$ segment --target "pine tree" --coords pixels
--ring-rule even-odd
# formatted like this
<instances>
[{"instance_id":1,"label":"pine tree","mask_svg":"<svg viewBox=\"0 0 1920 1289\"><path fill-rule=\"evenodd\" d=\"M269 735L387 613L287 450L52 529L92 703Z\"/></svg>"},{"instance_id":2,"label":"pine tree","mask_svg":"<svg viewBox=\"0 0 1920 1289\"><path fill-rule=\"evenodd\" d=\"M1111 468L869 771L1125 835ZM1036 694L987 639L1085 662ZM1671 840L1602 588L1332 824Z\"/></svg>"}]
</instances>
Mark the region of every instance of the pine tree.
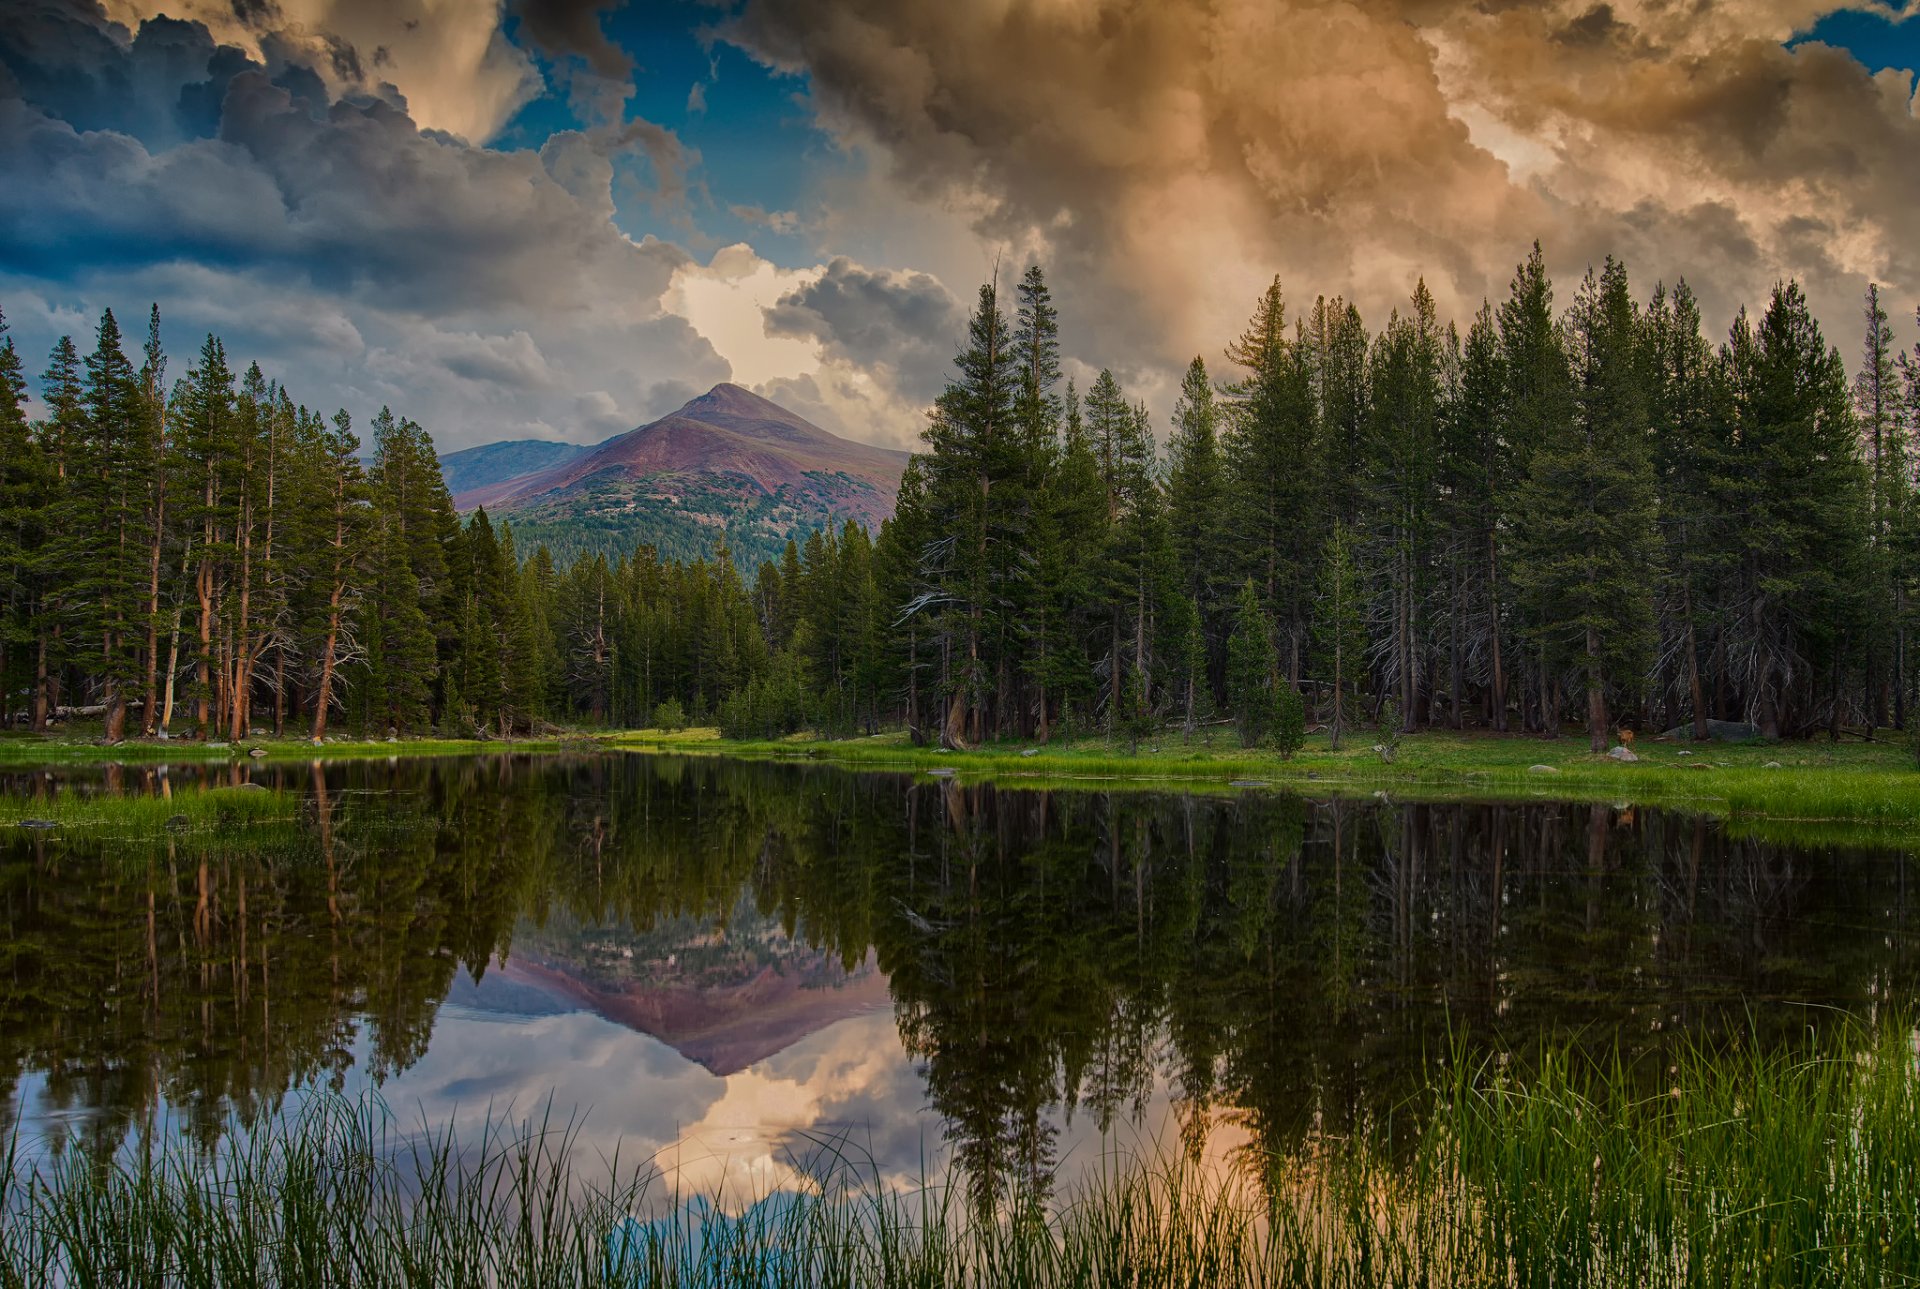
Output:
<instances>
[{"instance_id":1,"label":"pine tree","mask_svg":"<svg viewBox=\"0 0 1920 1289\"><path fill-rule=\"evenodd\" d=\"M1553 314L1553 293L1540 245L1536 241L1527 260L1517 268L1508 299L1498 309L1503 399L1498 422L1513 481L1530 480L1535 473L1534 456L1548 443L1568 435L1575 415L1567 355L1562 334ZM1529 661L1533 695L1531 728L1556 737L1561 725L1555 660L1548 650L1553 631L1540 625L1554 620L1557 609L1539 598L1553 585L1550 579L1525 577L1523 552L1515 550L1508 562L1513 564L1517 608L1530 629L1534 647ZM1512 511L1515 546L1526 546L1529 525L1554 519L1528 506L1517 486ZM1553 545L1550 539L1532 544L1542 554Z\"/></svg>"},{"instance_id":2,"label":"pine tree","mask_svg":"<svg viewBox=\"0 0 1920 1289\"><path fill-rule=\"evenodd\" d=\"M11 727L14 720L12 697L21 687L15 678L21 660L31 654L34 637L34 579L32 575L33 550L40 538L39 509L42 467L25 412L27 387L22 364L8 330L4 314L0 312L0 725Z\"/></svg>"},{"instance_id":3,"label":"pine tree","mask_svg":"<svg viewBox=\"0 0 1920 1289\"><path fill-rule=\"evenodd\" d=\"M1273 684L1274 654L1270 627L1253 580L1247 579L1235 601L1235 625L1228 644L1227 683L1229 706L1235 719L1243 746L1251 748L1263 743L1271 730L1275 710Z\"/></svg>"},{"instance_id":4,"label":"pine tree","mask_svg":"<svg viewBox=\"0 0 1920 1289\"><path fill-rule=\"evenodd\" d=\"M1844 363L1826 343L1797 282L1776 287L1760 325L1746 336L1743 316L1729 345L1734 376L1737 430L1732 458L1738 546L1745 554L1739 576L1743 611L1738 655L1746 659L1742 686L1759 728L1769 737L1814 726L1817 706L1825 701L1830 725L1837 728L1845 650L1860 634L1862 576L1867 543L1869 477L1863 464Z\"/></svg>"},{"instance_id":5,"label":"pine tree","mask_svg":"<svg viewBox=\"0 0 1920 1289\"><path fill-rule=\"evenodd\" d=\"M367 683L364 712L372 727L404 732L430 724L433 686L439 674L435 622L427 609L440 606L439 591L449 583L433 490L445 491L430 450L423 459L417 425L396 418L384 406L373 422L374 456L371 479L377 528L373 537L374 609L368 634Z\"/></svg>"},{"instance_id":6,"label":"pine tree","mask_svg":"<svg viewBox=\"0 0 1920 1289\"><path fill-rule=\"evenodd\" d=\"M1323 556L1316 602L1316 636L1321 674L1327 679L1329 699L1328 726L1332 750L1339 751L1346 726L1348 688L1366 675L1366 642L1361 588L1353 551L1354 539L1344 523L1336 523Z\"/></svg>"},{"instance_id":7,"label":"pine tree","mask_svg":"<svg viewBox=\"0 0 1920 1289\"><path fill-rule=\"evenodd\" d=\"M1895 362L1893 337L1877 283L1868 285L1863 314L1867 325L1861 368L1855 379L1854 398L1867 474L1867 525L1868 611L1864 617L1865 691L1864 711L1869 729L1887 724L1891 708L1895 724L1904 725L1904 687L1905 621L1908 611L1900 578L1897 533L1903 528L1912 490L1909 427Z\"/></svg>"},{"instance_id":8,"label":"pine tree","mask_svg":"<svg viewBox=\"0 0 1920 1289\"><path fill-rule=\"evenodd\" d=\"M999 307L995 285L986 284L968 324L967 346L956 358L957 375L938 399L926 433L929 446L927 497L943 539L928 548L923 578L936 592L935 599L915 601L914 609L934 608L944 656L941 690L947 706L941 738L955 747L989 733L989 705L1002 659L992 655L996 642L1003 639L1002 594L1012 553L999 539L1013 535L1006 526L1020 519L1011 491L1020 475L1022 437L1014 414L1020 379L1010 327Z\"/></svg>"},{"instance_id":9,"label":"pine tree","mask_svg":"<svg viewBox=\"0 0 1920 1289\"><path fill-rule=\"evenodd\" d=\"M1309 347L1286 335L1284 298L1277 279L1261 298L1245 332L1227 351L1228 359L1246 369L1246 376L1228 387L1231 431L1226 442L1232 520L1244 553L1235 576L1252 578L1269 610L1281 622L1289 680L1298 680L1310 612L1308 602L1327 498L1310 464L1319 460L1313 385L1314 368Z\"/></svg>"},{"instance_id":10,"label":"pine tree","mask_svg":"<svg viewBox=\"0 0 1920 1289\"><path fill-rule=\"evenodd\" d=\"M354 627L365 590L362 575L368 535L368 490L358 455L360 444L343 409L334 416L331 431L318 433L313 440L313 487L309 495L309 521L313 549L304 635L314 643L317 672L309 737L317 744L325 737L335 694L336 678L342 660L357 655Z\"/></svg>"},{"instance_id":11,"label":"pine tree","mask_svg":"<svg viewBox=\"0 0 1920 1289\"><path fill-rule=\"evenodd\" d=\"M82 630L99 645L98 666L93 670L100 681L104 736L110 744L124 738L130 693L141 680L141 664L137 651L144 557L147 545L141 526L144 516L134 476L144 415L136 373L124 352L121 333L110 309L102 314L94 351L85 358L84 429L73 456L75 467L63 492L63 526L71 534L75 580L69 588L82 614Z\"/></svg>"},{"instance_id":12,"label":"pine tree","mask_svg":"<svg viewBox=\"0 0 1920 1289\"><path fill-rule=\"evenodd\" d=\"M1533 451L1517 509L1525 519L1515 577L1534 610L1533 635L1548 666L1575 662L1584 674L1590 747L1604 752L1610 737L1608 686L1637 684L1650 667L1654 633L1649 574L1657 568L1654 484L1648 453L1644 368L1637 311L1629 292L1625 268L1609 257L1600 276L1588 273L1569 317L1574 399L1571 419L1558 425L1548 421Z\"/></svg>"},{"instance_id":13,"label":"pine tree","mask_svg":"<svg viewBox=\"0 0 1920 1289\"><path fill-rule=\"evenodd\" d=\"M1646 315L1647 396L1662 539L1662 586L1663 654L1680 660L1674 684L1683 687L1694 739L1708 738L1710 710L1703 657L1704 638L1719 616L1722 589L1735 555L1730 544L1731 511L1725 494L1730 444L1723 369L1703 334L1697 302L1684 280L1676 284L1670 300L1663 288L1657 289Z\"/></svg>"},{"instance_id":14,"label":"pine tree","mask_svg":"<svg viewBox=\"0 0 1920 1289\"><path fill-rule=\"evenodd\" d=\"M1194 608L1194 628L1200 635L1202 684L1208 667L1208 652L1223 654L1231 592L1230 568L1233 554L1225 463L1219 438L1219 410L1203 358L1195 357L1187 369L1174 413L1174 431L1168 446L1167 505L1174 557L1184 574L1182 590Z\"/></svg>"},{"instance_id":15,"label":"pine tree","mask_svg":"<svg viewBox=\"0 0 1920 1289\"><path fill-rule=\"evenodd\" d=\"M1386 639L1386 682L1399 693L1398 709L1406 730L1418 723L1422 697L1422 607L1425 601L1433 535L1435 471L1439 454L1442 348L1434 301L1423 280L1417 285L1410 316L1394 315L1374 346L1370 378L1372 409L1367 445L1364 505L1380 580L1387 592L1379 626Z\"/></svg>"}]
</instances>

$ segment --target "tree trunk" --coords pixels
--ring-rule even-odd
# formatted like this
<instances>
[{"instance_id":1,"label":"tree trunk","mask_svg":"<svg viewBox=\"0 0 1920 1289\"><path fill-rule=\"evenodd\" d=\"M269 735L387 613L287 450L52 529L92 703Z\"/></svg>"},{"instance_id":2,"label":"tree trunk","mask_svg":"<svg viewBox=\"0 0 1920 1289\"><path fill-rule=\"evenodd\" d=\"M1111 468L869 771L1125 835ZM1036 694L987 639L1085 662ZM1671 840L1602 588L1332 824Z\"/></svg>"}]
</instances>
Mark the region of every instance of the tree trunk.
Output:
<instances>
[{"instance_id":1,"label":"tree trunk","mask_svg":"<svg viewBox=\"0 0 1920 1289\"><path fill-rule=\"evenodd\" d=\"M1489 637L1491 648L1492 728L1497 732L1505 732L1508 728L1507 708L1508 704L1508 682L1505 670L1501 643L1497 545L1497 538L1490 528L1488 535L1489 601Z\"/></svg>"},{"instance_id":2,"label":"tree trunk","mask_svg":"<svg viewBox=\"0 0 1920 1289\"><path fill-rule=\"evenodd\" d=\"M1587 698L1590 750L1596 754L1607 751L1609 724L1604 688L1604 678L1600 657L1598 631L1589 625L1586 635L1586 650L1588 659L1587 678Z\"/></svg>"},{"instance_id":3,"label":"tree trunk","mask_svg":"<svg viewBox=\"0 0 1920 1289\"><path fill-rule=\"evenodd\" d=\"M46 733L49 715L53 704L52 686L49 670L49 635L43 620L36 634L35 682L32 701L30 728L35 733Z\"/></svg>"},{"instance_id":4,"label":"tree trunk","mask_svg":"<svg viewBox=\"0 0 1920 1289\"><path fill-rule=\"evenodd\" d=\"M341 613L342 586L337 573L329 597L328 623L322 646L320 674L316 694L310 737L313 742L319 743L325 734L330 708Z\"/></svg>"},{"instance_id":5,"label":"tree trunk","mask_svg":"<svg viewBox=\"0 0 1920 1289\"><path fill-rule=\"evenodd\" d=\"M180 635L182 620L182 609L176 604L171 628L168 659L163 685L162 708L159 719L158 732L164 736L169 732L175 704L175 692Z\"/></svg>"},{"instance_id":6,"label":"tree trunk","mask_svg":"<svg viewBox=\"0 0 1920 1289\"><path fill-rule=\"evenodd\" d=\"M1690 586L1685 595L1686 641L1688 678L1694 739L1705 742L1709 736L1704 687L1700 668L1692 601L1692 594Z\"/></svg>"}]
</instances>

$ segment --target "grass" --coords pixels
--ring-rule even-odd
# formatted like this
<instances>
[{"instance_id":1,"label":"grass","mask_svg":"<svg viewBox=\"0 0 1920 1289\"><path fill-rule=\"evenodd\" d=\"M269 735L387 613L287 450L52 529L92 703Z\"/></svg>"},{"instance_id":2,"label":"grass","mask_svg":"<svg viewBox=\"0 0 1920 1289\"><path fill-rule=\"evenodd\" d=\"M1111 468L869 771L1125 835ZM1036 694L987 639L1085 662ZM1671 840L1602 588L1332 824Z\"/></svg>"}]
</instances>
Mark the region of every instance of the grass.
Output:
<instances>
[{"instance_id":1,"label":"grass","mask_svg":"<svg viewBox=\"0 0 1920 1289\"><path fill-rule=\"evenodd\" d=\"M0 829L30 829L51 825L49 831L62 836L96 836L105 834L155 838L170 835L251 835L264 828L293 823L298 819L301 798L295 793L258 787L220 787L182 790L167 796L94 792L68 785L58 792L34 796L0 795Z\"/></svg>"},{"instance_id":2,"label":"grass","mask_svg":"<svg viewBox=\"0 0 1920 1289\"><path fill-rule=\"evenodd\" d=\"M829 1142L817 1155L811 1188L772 1196L681 1195L650 1165L590 1182L577 1173L577 1125L488 1132L468 1150L449 1135L403 1143L378 1107L315 1099L302 1113L202 1154L183 1147L134 1148L103 1160L76 1149L50 1162L0 1161L0 1284L150 1285L905 1286L1392 1286L1854 1286L1912 1284L1920 1277L1920 1087L1911 1028L1889 1020L1876 1031L1836 1020L1804 1052L1687 1045L1666 1071L1633 1069L1550 1050L1523 1082L1498 1058L1466 1061L1463 1048L1438 1069L1409 1155L1389 1160L1383 1132L1313 1142L1296 1157L1211 1168L1179 1152L1143 1162L1110 1157L1048 1201L1012 1194L984 1214L961 1200L959 1180L897 1188Z\"/></svg>"},{"instance_id":3,"label":"grass","mask_svg":"<svg viewBox=\"0 0 1920 1289\"><path fill-rule=\"evenodd\" d=\"M581 736L506 741L496 740L425 738L331 740L317 747L307 737L258 737L230 744L183 739L128 739L111 746L101 741L96 721L92 726L76 723L55 734L39 735L17 731L0 734L0 767L37 768L78 764L199 763L250 759L252 749L262 749L267 761L299 761L389 757L439 757L516 752L553 752L593 742Z\"/></svg>"},{"instance_id":4,"label":"grass","mask_svg":"<svg viewBox=\"0 0 1920 1289\"><path fill-rule=\"evenodd\" d=\"M722 740L711 729L672 734L641 732L614 737L609 745L635 750L722 754L760 759L815 759L853 768L916 771L948 767L963 779L1047 784L1090 781L1224 787L1237 782L1358 796L1383 792L1404 800L1552 800L1665 805L1747 822L1868 825L1860 840L1886 842L1890 830L1920 837L1920 769L1906 747L1883 742L1694 744L1641 741L1632 765L1590 753L1581 739L1431 732L1403 737L1389 762L1373 749L1374 736L1362 731L1336 753L1323 735L1312 736L1294 758L1239 747L1229 730L1215 728L1208 741L1183 742L1176 731L1136 752L1103 737L1039 746L1002 742L960 753L911 745L900 733L837 741L804 737L758 742Z\"/></svg>"}]
</instances>

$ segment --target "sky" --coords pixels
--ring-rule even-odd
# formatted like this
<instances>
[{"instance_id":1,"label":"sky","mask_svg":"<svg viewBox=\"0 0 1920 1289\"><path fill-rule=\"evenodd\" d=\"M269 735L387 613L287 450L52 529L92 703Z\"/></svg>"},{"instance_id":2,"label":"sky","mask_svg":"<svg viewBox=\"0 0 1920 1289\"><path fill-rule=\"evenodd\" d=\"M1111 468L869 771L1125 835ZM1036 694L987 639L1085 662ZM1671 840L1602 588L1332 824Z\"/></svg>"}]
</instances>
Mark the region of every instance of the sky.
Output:
<instances>
[{"instance_id":1,"label":"sky","mask_svg":"<svg viewBox=\"0 0 1920 1289\"><path fill-rule=\"evenodd\" d=\"M1465 323L1539 239L1565 303L1588 267L1617 254L1642 295L1684 276L1716 332L1787 277L1801 280L1835 343L1854 360L1866 284L1881 282L1901 343L1914 344L1920 292L1920 25L1906 3L1803 0L506 0L0 0L0 305L32 374L62 332L86 343L107 306L136 334L157 301L177 377L210 330L308 404L366 421L383 404L424 424L444 451L515 437L595 442L663 414L723 379L750 386L841 435L889 446L913 447L981 283L1043 264L1061 307L1067 369L1082 385L1107 366L1165 422L1182 370L1196 353L1229 377L1222 352L1276 274L1296 312L1320 294L1350 298L1377 329L1424 278L1446 316Z\"/></svg>"}]
</instances>

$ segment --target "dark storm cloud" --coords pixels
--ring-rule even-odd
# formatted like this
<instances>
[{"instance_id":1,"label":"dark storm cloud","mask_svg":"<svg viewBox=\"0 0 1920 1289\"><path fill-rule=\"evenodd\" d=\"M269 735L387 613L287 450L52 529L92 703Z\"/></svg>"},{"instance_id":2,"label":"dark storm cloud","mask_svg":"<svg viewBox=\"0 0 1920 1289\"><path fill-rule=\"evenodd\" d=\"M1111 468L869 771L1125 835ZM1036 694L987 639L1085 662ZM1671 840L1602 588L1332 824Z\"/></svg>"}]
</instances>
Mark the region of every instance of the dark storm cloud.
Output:
<instances>
[{"instance_id":1,"label":"dark storm cloud","mask_svg":"<svg viewBox=\"0 0 1920 1289\"><path fill-rule=\"evenodd\" d=\"M717 381L729 373L706 342L662 308L662 296L687 255L664 241L627 239L610 221L611 200L584 199L594 180L557 156L570 150L608 165L619 154L641 154L670 196L683 190L690 157L671 133L642 120L575 134L548 153L487 150L415 125L398 95L330 94L309 64L276 61L270 37L264 62L215 41L202 24L153 19L131 36L94 15L77 20L42 3L42 21L4 30L0 62L0 175L0 269L10 314L64 328L53 302L120 284L109 302L123 309L156 297L171 316L220 321L237 353L253 342L302 362L325 362L333 373L314 382L353 391L446 418L436 429L450 442L488 436L488 426L463 423L474 410L549 434L568 432L568 410L545 420L543 398L569 410L587 397L597 420L635 420L649 408L650 367ZM315 319L303 353L292 320Z\"/></svg>"},{"instance_id":2,"label":"dark storm cloud","mask_svg":"<svg viewBox=\"0 0 1920 1289\"><path fill-rule=\"evenodd\" d=\"M890 373L896 390L914 400L927 401L941 388L950 370L955 338L964 327L964 314L957 300L939 281L926 274L865 268L844 257L835 257L817 280L791 291L765 313L768 334L818 341L827 357Z\"/></svg>"},{"instance_id":3,"label":"dark storm cloud","mask_svg":"<svg viewBox=\"0 0 1920 1289\"><path fill-rule=\"evenodd\" d=\"M511 10L520 20L520 36L559 65L561 78L568 84L574 109L586 119L616 124L623 115L625 102L634 92L633 76L637 66L631 56L608 38L601 24L603 15L622 6L626 0L512 0Z\"/></svg>"},{"instance_id":4,"label":"dark storm cloud","mask_svg":"<svg viewBox=\"0 0 1920 1289\"><path fill-rule=\"evenodd\" d=\"M514 0L511 11L522 21L521 35L554 58L578 57L596 74L611 81L631 78L636 67L631 56L608 39L601 25L602 15L620 7L625 0Z\"/></svg>"},{"instance_id":5,"label":"dark storm cloud","mask_svg":"<svg viewBox=\"0 0 1920 1289\"><path fill-rule=\"evenodd\" d=\"M768 65L804 74L818 123L871 158L896 210L965 211L982 242L1047 259L1067 314L1086 320L1098 361L1163 365L1219 345L1275 270L1297 305L1320 290L1357 299L1376 326L1422 274L1456 316L1504 290L1514 262L1536 236L1563 278L1610 249L1628 249L1640 284L1685 273L1707 299L1759 301L1777 277L1801 274L1824 312L1844 322L1870 275L1920 298L1920 139L1909 78L1870 74L1843 51L1782 44L1838 0L1634 0L1489 3L1484 0L1068 0L990 5L939 0L749 0L727 37ZM1819 217L1835 230L1822 246L1794 218Z\"/></svg>"}]
</instances>

